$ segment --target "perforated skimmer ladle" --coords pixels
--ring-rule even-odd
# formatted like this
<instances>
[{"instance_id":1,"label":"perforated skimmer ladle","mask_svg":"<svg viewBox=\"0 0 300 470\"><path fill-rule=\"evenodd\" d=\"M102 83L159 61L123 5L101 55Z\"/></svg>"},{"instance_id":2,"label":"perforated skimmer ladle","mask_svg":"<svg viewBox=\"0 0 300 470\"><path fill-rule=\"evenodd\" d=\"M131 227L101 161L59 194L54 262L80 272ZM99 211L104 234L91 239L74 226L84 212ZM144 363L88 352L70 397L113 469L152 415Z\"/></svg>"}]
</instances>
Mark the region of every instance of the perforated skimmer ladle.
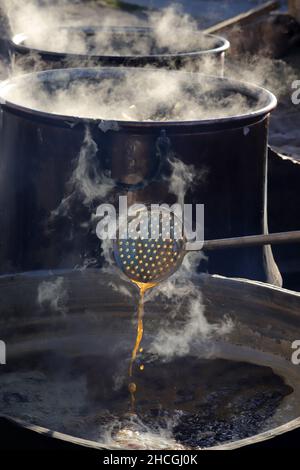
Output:
<instances>
[{"instance_id":1,"label":"perforated skimmer ladle","mask_svg":"<svg viewBox=\"0 0 300 470\"><path fill-rule=\"evenodd\" d=\"M156 284L166 279L174 273L180 266L186 254L191 251L212 250L218 249L233 248L300 242L300 231L296 231L268 234L237 237L238 238L221 239L204 241L201 250L195 245L188 243L184 234L178 239L179 230L182 229L182 222L173 213L169 212L170 223L166 230L162 229L163 225L162 223L163 215L160 211L152 212L140 216L139 230L131 230L128 224L128 237L121 238L121 231L119 230L117 238L114 243L114 255L117 265L130 280L139 284ZM154 227L154 234L152 227Z\"/></svg>"}]
</instances>

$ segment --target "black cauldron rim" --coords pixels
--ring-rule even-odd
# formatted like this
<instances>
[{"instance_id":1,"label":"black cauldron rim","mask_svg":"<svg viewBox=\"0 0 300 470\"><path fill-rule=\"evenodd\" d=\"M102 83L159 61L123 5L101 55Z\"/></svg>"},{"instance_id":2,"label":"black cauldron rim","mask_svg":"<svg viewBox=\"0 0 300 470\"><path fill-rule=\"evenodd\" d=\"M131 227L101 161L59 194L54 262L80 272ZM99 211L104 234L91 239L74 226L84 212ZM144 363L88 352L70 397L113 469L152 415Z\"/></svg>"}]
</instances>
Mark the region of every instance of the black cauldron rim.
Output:
<instances>
[{"instance_id":1,"label":"black cauldron rim","mask_svg":"<svg viewBox=\"0 0 300 470\"><path fill-rule=\"evenodd\" d=\"M199 31L190 34L198 34L215 41L215 46L209 49L171 53L155 54L156 53L150 54L122 55L84 54L80 54L45 50L28 46L25 43L28 36L23 32L13 35L9 42L14 49L23 54L34 53L42 56L46 58L51 56L55 58L67 57L71 59L81 59L83 60L87 58L92 60L111 59L133 60L137 59L148 60L155 58L160 59L168 59L185 58L202 55L211 54L218 54L226 52L230 47L230 42L226 39L220 36ZM82 31L98 31L134 33L146 34L151 34L154 28L144 27L88 27L84 28L80 27L76 28L74 26L69 28L74 30L78 29Z\"/></svg>"},{"instance_id":2,"label":"black cauldron rim","mask_svg":"<svg viewBox=\"0 0 300 470\"><path fill-rule=\"evenodd\" d=\"M15 84L19 82L33 79L44 82L56 75L59 78L68 79L87 78L101 76L104 74L116 75L125 74L131 71L135 73L162 73L162 70L148 67L141 68L121 67L76 67L78 68L55 69L29 73L10 78L0 83L0 107L24 117L39 121L43 121L64 127L73 127L79 124L97 124L101 130L103 123L107 123L107 130L133 129L133 128L141 130L159 128L193 128L198 132L202 130L205 132L208 126L211 130L215 130L227 128L241 128L256 122L260 118L264 119L277 105L277 99L273 93L262 87L249 83L227 78L207 75L194 72L174 71L164 71L164 73L171 74L180 74L189 78L201 77L203 81L219 83L225 85L225 89L247 94L258 101L261 97L266 101L259 109L251 110L247 113L218 118L211 118L200 120L141 121L107 120L99 118L88 118L84 117L51 113L26 107L5 99L1 94L3 89L7 86Z\"/></svg>"}]
</instances>

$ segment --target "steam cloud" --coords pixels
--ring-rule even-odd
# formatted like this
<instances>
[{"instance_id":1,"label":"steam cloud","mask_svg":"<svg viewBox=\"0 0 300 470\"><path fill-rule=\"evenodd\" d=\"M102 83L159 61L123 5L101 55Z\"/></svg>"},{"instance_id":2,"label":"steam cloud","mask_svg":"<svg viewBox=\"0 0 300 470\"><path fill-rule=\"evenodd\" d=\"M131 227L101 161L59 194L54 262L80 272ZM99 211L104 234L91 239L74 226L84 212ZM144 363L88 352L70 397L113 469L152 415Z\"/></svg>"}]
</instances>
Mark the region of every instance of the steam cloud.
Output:
<instances>
[{"instance_id":1,"label":"steam cloud","mask_svg":"<svg viewBox=\"0 0 300 470\"><path fill-rule=\"evenodd\" d=\"M96 143L93 139L88 125L86 125L83 143L79 153L74 162L74 168L69 180L65 186L65 195L57 208L51 212L46 224L46 231L49 233L55 229L55 224L65 219L66 221L80 213L77 218L80 222L76 229L78 233L74 234L73 224L66 224L69 228L69 232L67 236L70 240L74 240L79 232L87 234L94 226L93 206L107 201L115 185L114 181L105 175L99 167L97 154L99 149ZM76 269L85 269L90 266L97 265L98 260L83 253L81 265L73 267ZM104 241L101 246L102 255L109 266L112 262L108 244Z\"/></svg>"},{"instance_id":2,"label":"steam cloud","mask_svg":"<svg viewBox=\"0 0 300 470\"><path fill-rule=\"evenodd\" d=\"M282 60L277 59L275 60L269 57L265 57L257 55L252 56L247 56L241 57L236 61L230 63L230 78L254 84L268 89L275 94L277 98L283 98L286 94L290 94L291 83L296 79L296 72L292 67Z\"/></svg>"},{"instance_id":3,"label":"steam cloud","mask_svg":"<svg viewBox=\"0 0 300 470\"><path fill-rule=\"evenodd\" d=\"M68 299L68 295L67 290L64 285L64 277L57 277L55 281L42 281L38 287L37 303L43 308L51 308L51 310L65 314L66 312L66 303Z\"/></svg>"},{"instance_id":4,"label":"steam cloud","mask_svg":"<svg viewBox=\"0 0 300 470\"><path fill-rule=\"evenodd\" d=\"M194 165L187 165L181 160L172 155L170 155L168 160L171 168L171 172L170 176L168 180L169 192L177 196L177 201L183 208L186 192L191 189L197 184L205 184L205 179L207 175L209 170L203 167L201 170L195 168Z\"/></svg>"},{"instance_id":5,"label":"steam cloud","mask_svg":"<svg viewBox=\"0 0 300 470\"><path fill-rule=\"evenodd\" d=\"M93 19L94 15L89 15L87 19L71 18L69 9L70 1L64 0L54 5L52 1L44 1L42 5L38 0L23 1L17 0L4 0L4 5L13 34L21 34L26 39L26 43L30 48L58 52L65 52L74 54L115 55L148 55L154 53L189 51L212 48L216 42L213 38L203 36L199 34L197 23L188 15L183 13L179 5L172 6L165 8L162 15L160 11L156 11L148 13L147 23L131 14L128 18L124 14L119 18L107 12L99 18L96 24ZM137 41L137 36L133 33L121 39L117 31L109 33L107 29L111 27L125 26L127 24L134 26L150 26L154 32L150 35L145 32ZM80 28L94 25L99 27L92 36L87 36ZM59 34L53 34L53 31L59 31ZM81 12L83 7L80 5Z\"/></svg>"},{"instance_id":6,"label":"steam cloud","mask_svg":"<svg viewBox=\"0 0 300 470\"><path fill-rule=\"evenodd\" d=\"M152 429L136 415L134 415L128 419L127 423L116 419L102 430L101 435L98 440L110 449L116 449L133 448L141 450L146 449L160 449L185 450L184 446L177 442L173 436L173 429L176 424L176 417L165 419L165 427L160 427L156 429Z\"/></svg>"},{"instance_id":7,"label":"steam cloud","mask_svg":"<svg viewBox=\"0 0 300 470\"><path fill-rule=\"evenodd\" d=\"M198 24L191 16L184 14L180 5L174 4L158 11L151 11L143 18L123 12L119 16L115 11L112 15L106 9L104 14L94 15L92 11L82 5L77 7L69 0L61 0L57 3L50 0L2 0L3 7L8 17L12 34L23 34L27 39L27 44L33 48L62 52L82 54L111 54L118 55L147 54L155 52L179 52L211 48L215 42L199 34ZM248 57L243 56L240 60L230 63L230 70L226 69L226 74L232 77L267 87L278 96L287 90L294 76L294 72L291 67L279 60L256 56ZM110 35L105 28L113 27L134 26L150 26L154 31L150 39L147 34L137 41L135 35L127 35L127 39L120 40L117 34ZM90 41L78 28L88 26L99 26L105 29L96 33ZM201 63L201 72L208 74L212 72L220 73L208 59L207 63ZM60 28L59 34L52 33Z\"/></svg>"},{"instance_id":8,"label":"steam cloud","mask_svg":"<svg viewBox=\"0 0 300 470\"><path fill-rule=\"evenodd\" d=\"M190 76L185 78L162 71L156 74L148 71L144 74L131 72L124 80L101 80L91 83L71 82L68 87L50 92L41 85L27 83L24 87L16 86L2 91L6 98L23 105L47 112L102 119L104 131L107 120L112 123L117 119L128 121L161 120L190 120L222 117L240 114L248 111L261 103L250 103L242 94L236 93L221 98L214 87L191 86ZM201 35L195 20L182 12L178 5L172 5L162 10L149 12L146 23L132 15L120 17L106 13L97 19L98 25L105 28L93 37L93 53L97 53L97 48L102 47L102 53L121 55L153 52L156 46L158 51L180 52L212 47L212 43ZM24 1L4 0L4 5L10 21L12 32L30 36L29 45L36 48L83 54L89 54L90 43L84 33L76 31L76 26L89 26L91 15L81 18L70 14L70 2L65 0L56 4L47 0L42 3L37 0ZM230 69L226 70L228 76L267 87L278 96L286 92L295 75L291 68L281 61L256 56L243 58L230 64ZM146 35L143 40L127 34L128 45L124 37L117 39L115 34L111 35L104 29L110 26L124 26L124 24L150 26L154 30L152 40ZM200 71L205 74L218 74L221 70L212 68L211 59L201 63ZM58 34L51 34L52 30L65 26ZM88 60L83 65L88 65ZM141 50L135 50L139 46Z\"/></svg>"},{"instance_id":9,"label":"steam cloud","mask_svg":"<svg viewBox=\"0 0 300 470\"><path fill-rule=\"evenodd\" d=\"M228 335L234 327L232 320L226 315L219 323L210 323L205 315L205 307L203 306L201 290L195 274L199 265L204 258L202 253L197 254L193 253L186 256L181 268L171 277L166 281L158 285L156 289L150 292L146 297L146 301L153 301L159 297L166 303L172 306L172 311L165 320L165 325L161 328L150 347L152 353L163 357L167 360L175 356L183 356L189 353L193 340L206 345L205 355L210 355L213 351L213 346L207 342L210 339ZM184 323L181 322L184 317Z\"/></svg>"},{"instance_id":10,"label":"steam cloud","mask_svg":"<svg viewBox=\"0 0 300 470\"><path fill-rule=\"evenodd\" d=\"M114 185L113 181L98 171L97 164L95 159L98 149L96 142L92 138L90 130L88 126L86 126L84 140L78 156L70 179L66 184L66 188L68 188L68 193L61 202L59 206L52 212L51 217L52 220L59 216L67 216L73 203L76 203L77 198L79 197L81 203L87 206L96 199L100 199L101 200L108 196Z\"/></svg>"},{"instance_id":11,"label":"steam cloud","mask_svg":"<svg viewBox=\"0 0 300 470\"><path fill-rule=\"evenodd\" d=\"M41 81L32 80L18 81L2 87L1 94L4 99L14 102L26 107L50 113L87 118L95 118L111 121L117 120L124 121L151 121L194 120L218 118L246 113L260 106L260 102L237 90L228 91L226 86L219 87L219 83L212 80L206 80L200 75L192 77L188 74L177 72L171 73L165 70L152 70L126 69L122 71L118 69L108 76L104 74L97 75L88 79L76 79L71 77L67 73L60 73L54 72L52 88L49 92L49 86ZM65 78L65 85L60 84ZM60 85L55 87L59 81Z\"/></svg>"}]
</instances>

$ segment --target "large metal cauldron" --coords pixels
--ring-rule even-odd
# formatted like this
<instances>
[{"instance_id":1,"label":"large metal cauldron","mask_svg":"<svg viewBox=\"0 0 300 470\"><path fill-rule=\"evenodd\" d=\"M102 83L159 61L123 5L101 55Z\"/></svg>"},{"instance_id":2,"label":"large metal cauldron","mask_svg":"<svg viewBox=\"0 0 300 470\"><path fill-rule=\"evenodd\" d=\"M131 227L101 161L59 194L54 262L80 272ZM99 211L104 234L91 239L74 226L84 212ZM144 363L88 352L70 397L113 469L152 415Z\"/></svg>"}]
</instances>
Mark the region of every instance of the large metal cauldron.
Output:
<instances>
[{"instance_id":1,"label":"large metal cauldron","mask_svg":"<svg viewBox=\"0 0 300 470\"><path fill-rule=\"evenodd\" d=\"M53 37L58 37L56 44L46 50L32 45L36 43L36 38L21 32L15 35L8 43L8 47L12 60L13 68L24 70L42 70L53 68L91 66L118 66L141 67L145 66L160 67L171 69L184 69L203 72L208 74L223 75L225 54L230 45L228 41L221 37L192 31L190 35L196 45L183 50L175 51L167 47L160 48L156 45L152 29L144 27L62 27L48 33ZM103 33L106 43L111 36L111 45L107 52L97 52L97 47L101 46ZM79 41L87 45L85 53L72 52L72 45ZM70 37L65 47L71 48L70 52L57 49L62 35ZM139 44L146 41L150 44L148 52L139 51Z\"/></svg>"},{"instance_id":2,"label":"large metal cauldron","mask_svg":"<svg viewBox=\"0 0 300 470\"><path fill-rule=\"evenodd\" d=\"M23 441L40 447L49 446L50 436L63 441L50 445L63 447L65 441L101 449L144 447L165 448L208 447L228 449L254 445L300 427L299 402L300 397L299 366L293 365L291 360L293 340L300 338L300 294L253 281L236 280L206 275L197 276L193 280L196 291L201 291L205 322L201 306L191 317L189 309L189 296L181 301L181 308L174 314L175 304L157 296L146 302L143 347L135 371L135 379L138 385L136 400L137 411L145 425L132 437L125 434L129 401L127 386L128 363L135 335L135 319L137 292L132 286L115 275L102 274L98 271L87 270L82 272L30 273L0 277L0 321L1 339L7 343L7 364L0 367L0 415L14 419L20 426L45 436L45 441L32 433L24 434L18 442L9 442L7 433L3 433L8 446L21 447ZM153 341L158 338L162 330L173 336L173 353L181 350L181 355L166 356L158 347L153 354ZM177 413L177 422L171 421L172 434L158 434L164 411L170 419ZM186 349L182 349L182 342L192 318L194 336ZM230 318L231 328L221 334L221 324L226 316ZM145 367L144 371L137 370L141 360ZM209 336L206 322L213 326ZM168 340L162 336L163 346L168 345ZM150 429L157 430L150 435Z\"/></svg>"},{"instance_id":3,"label":"large metal cauldron","mask_svg":"<svg viewBox=\"0 0 300 470\"><path fill-rule=\"evenodd\" d=\"M232 116L190 121L104 121L100 119L87 119L72 115L58 115L23 107L19 104L3 98L6 90L17 91L34 89L65 90L74 83L98 83L113 76L118 82L131 74L148 74L146 69L72 69L31 74L3 83L0 92L2 97L1 112L0 207L2 233L0 251L0 264L2 273L53 268L72 268L79 265L101 265L99 243L90 220L100 202L118 202L117 196L128 193L130 202L176 202L176 194L170 192L168 181L171 172L169 158L175 157L186 165L192 165L201 176L200 181L186 193L185 203L205 203L205 239L232 237L267 232L266 190L267 164L266 157L269 113L276 105L276 98L265 89L235 81L179 72L163 72L185 78L199 90L199 96L204 99L206 89L211 90L208 98L216 101L223 96L242 96L253 105L249 112ZM204 269L212 273L276 282L277 271L270 248L255 247L210 253ZM110 194L104 197L102 189L110 182L116 184ZM87 189L94 197L86 198Z\"/></svg>"}]
</instances>

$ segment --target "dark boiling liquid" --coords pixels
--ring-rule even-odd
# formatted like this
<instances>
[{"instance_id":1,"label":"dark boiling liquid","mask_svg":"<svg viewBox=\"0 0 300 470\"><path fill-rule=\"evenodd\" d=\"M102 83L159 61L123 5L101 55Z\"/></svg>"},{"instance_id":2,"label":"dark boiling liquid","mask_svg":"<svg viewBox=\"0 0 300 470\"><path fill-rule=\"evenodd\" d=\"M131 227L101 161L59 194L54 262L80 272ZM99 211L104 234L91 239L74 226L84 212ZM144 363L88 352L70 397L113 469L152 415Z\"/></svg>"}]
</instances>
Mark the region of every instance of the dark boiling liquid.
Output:
<instances>
[{"instance_id":1,"label":"dark boiling liquid","mask_svg":"<svg viewBox=\"0 0 300 470\"><path fill-rule=\"evenodd\" d=\"M113 440L125 428L133 428L142 435L146 430L155 435L169 433L176 442L186 447L206 447L251 436L265 430L266 421L272 417L286 396L294 391L268 367L220 359L211 360L188 356L164 362L153 356L144 353L136 358L134 377L138 392L135 408L137 416L128 415L129 404L128 395L128 368L124 369L124 357L117 357L112 361L106 356L91 355L68 359L59 357L59 351L50 355L49 352L23 355L19 362L10 360L0 376L0 413L17 417L31 423L79 437L106 443L108 433ZM141 364L145 365L144 372L135 373ZM129 442L127 447L132 447L133 443Z\"/></svg>"}]
</instances>

